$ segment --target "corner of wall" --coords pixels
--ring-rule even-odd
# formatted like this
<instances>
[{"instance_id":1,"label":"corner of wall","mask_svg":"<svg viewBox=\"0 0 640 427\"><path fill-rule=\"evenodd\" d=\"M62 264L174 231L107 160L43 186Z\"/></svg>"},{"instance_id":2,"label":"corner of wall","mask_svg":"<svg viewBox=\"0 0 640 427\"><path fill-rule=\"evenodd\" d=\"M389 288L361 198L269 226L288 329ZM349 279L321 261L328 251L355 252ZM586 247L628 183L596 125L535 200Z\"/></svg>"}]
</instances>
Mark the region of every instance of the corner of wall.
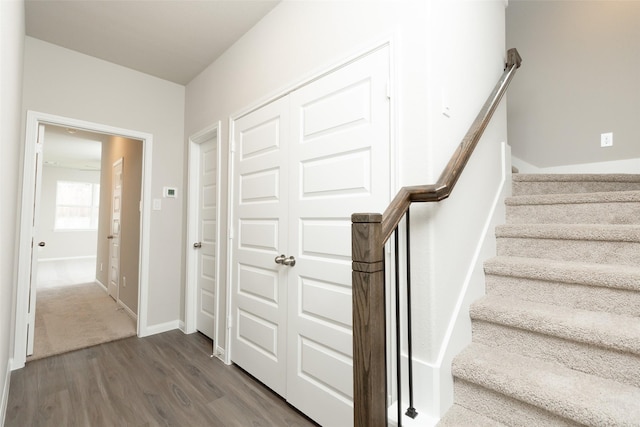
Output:
<instances>
[{"instance_id":1,"label":"corner of wall","mask_svg":"<svg viewBox=\"0 0 640 427\"><path fill-rule=\"evenodd\" d=\"M0 425L5 425L6 412L7 408L9 392L10 384L11 369L12 359L9 359L6 368L4 372L5 379L2 390L2 394L0 397Z\"/></svg>"}]
</instances>

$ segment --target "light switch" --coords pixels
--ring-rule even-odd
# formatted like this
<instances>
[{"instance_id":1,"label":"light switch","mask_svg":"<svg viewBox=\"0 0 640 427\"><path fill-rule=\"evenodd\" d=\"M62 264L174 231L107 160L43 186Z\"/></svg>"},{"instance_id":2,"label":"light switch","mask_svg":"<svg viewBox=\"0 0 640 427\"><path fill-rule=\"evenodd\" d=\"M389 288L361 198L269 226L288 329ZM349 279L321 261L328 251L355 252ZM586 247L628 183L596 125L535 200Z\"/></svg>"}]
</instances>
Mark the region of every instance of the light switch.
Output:
<instances>
[{"instance_id":1,"label":"light switch","mask_svg":"<svg viewBox=\"0 0 640 427\"><path fill-rule=\"evenodd\" d=\"M153 210L161 210L161 199L153 199Z\"/></svg>"}]
</instances>

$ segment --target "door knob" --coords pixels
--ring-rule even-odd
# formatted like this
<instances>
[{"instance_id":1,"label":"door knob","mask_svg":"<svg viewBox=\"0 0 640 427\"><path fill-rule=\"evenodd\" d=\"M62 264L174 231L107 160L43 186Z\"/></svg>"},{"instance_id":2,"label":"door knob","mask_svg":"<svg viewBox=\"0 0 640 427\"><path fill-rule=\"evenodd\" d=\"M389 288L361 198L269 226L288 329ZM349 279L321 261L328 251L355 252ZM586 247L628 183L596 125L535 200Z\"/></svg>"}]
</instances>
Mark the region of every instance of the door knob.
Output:
<instances>
[{"instance_id":1,"label":"door knob","mask_svg":"<svg viewBox=\"0 0 640 427\"><path fill-rule=\"evenodd\" d=\"M42 241L38 243L38 246L41 247L45 247L46 243L43 241Z\"/></svg>"},{"instance_id":2,"label":"door knob","mask_svg":"<svg viewBox=\"0 0 640 427\"><path fill-rule=\"evenodd\" d=\"M200 242L196 242L198 243L194 243L193 246L196 250L197 249L202 247L202 243Z\"/></svg>"},{"instance_id":3,"label":"door knob","mask_svg":"<svg viewBox=\"0 0 640 427\"><path fill-rule=\"evenodd\" d=\"M113 235L109 235L108 234L107 239L112 239L115 237Z\"/></svg>"},{"instance_id":4,"label":"door knob","mask_svg":"<svg viewBox=\"0 0 640 427\"><path fill-rule=\"evenodd\" d=\"M289 258L284 259L282 263L287 266L291 267L295 266L296 261L294 257L292 256L287 257Z\"/></svg>"},{"instance_id":5,"label":"door knob","mask_svg":"<svg viewBox=\"0 0 640 427\"><path fill-rule=\"evenodd\" d=\"M286 257L284 254L278 255L280 256L275 257L275 263L280 264L284 264Z\"/></svg>"}]
</instances>

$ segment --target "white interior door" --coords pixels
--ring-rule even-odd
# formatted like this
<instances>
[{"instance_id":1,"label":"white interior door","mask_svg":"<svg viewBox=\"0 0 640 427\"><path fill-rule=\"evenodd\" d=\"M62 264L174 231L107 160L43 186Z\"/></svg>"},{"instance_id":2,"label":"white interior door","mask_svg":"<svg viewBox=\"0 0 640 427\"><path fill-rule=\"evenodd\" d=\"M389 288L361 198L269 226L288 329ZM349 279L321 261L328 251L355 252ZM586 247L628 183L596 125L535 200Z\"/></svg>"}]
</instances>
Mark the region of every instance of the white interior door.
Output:
<instances>
[{"instance_id":1,"label":"white interior door","mask_svg":"<svg viewBox=\"0 0 640 427\"><path fill-rule=\"evenodd\" d=\"M347 426L353 423L352 309L351 215L356 212L382 212L388 204L390 195L390 132L389 125L390 115L387 88L389 76L389 54L387 49L382 49L303 87L291 95L291 125L294 137L290 144L289 159L292 166L289 181L289 231L288 252L298 260L289 273L287 400L322 425Z\"/></svg>"},{"instance_id":2,"label":"white interior door","mask_svg":"<svg viewBox=\"0 0 640 427\"><path fill-rule=\"evenodd\" d=\"M30 279L29 298L29 307L27 323L27 356L32 355L34 347L34 335L38 274L38 252L39 248L44 246L45 242L39 240L38 232L40 199L41 197L42 175L43 153L45 129L45 125L39 123L35 154L36 155L35 168L35 172L34 205L32 222Z\"/></svg>"},{"instance_id":3,"label":"white interior door","mask_svg":"<svg viewBox=\"0 0 640 427\"><path fill-rule=\"evenodd\" d=\"M388 203L390 195L389 153L390 149L390 115L387 88L389 77L389 52L385 47L343 67L236 121L234 175L234 217L235 225L233 268L237 271L232 279L237 307L234 313L232 360L282 395L293 405L322 425L348 426L353 424L352 384L351 213L383 210ZM279 370L272 384L269 361L277 361ZM277 322L264 315L270 310L277 312ZM275 257L282 254L281 264L275 264ZM244 365L246 359L252 359L253 365ZM242 157L252 161L243 164ZM281 378L287 378L284 387Z\"/></svg>"},{"instance_id":4,"label":"white interior door","mask_svg":"<svg viewBox=\"0 0 640 427\"><path fill-rule=\"evenodd\" d=\"M121 221L122 203L123 171L123 159L119 158L112 166L112 195L111 212L110 233L108 237L110 242L109 247L109 269L108 294L117 301L119 300L120 254L121 250L120 245Z\"/></svg>"},{"instance_id":5,"label":"white interior door","mask_svg":"<svg viewBox=\"0 0 640 427\"><path fill-rule=\"evenodd\" d=\"M198 241L193 246L197 253L197 272L196 276L197 288L197 302L196 329L214 340L216 327L215 322L216 303L217 299L216 290L216 234L217 226L216 222L217 206L217 139L215 137L199 144L198 206Z\"/></svg>"},{"instance_id":6,"label":"white interior door","mask_svg":"<svg viewBox=\"0 0 640 427\"><path fill-rule=\"evenodd\" d=\"M236 121L234 129L234 150L233 217L234 231L232 251L232 291L233 295L231 344L232 360L281 395L285 396L286 384L287 270L273 260L284 251L287 245L288 199L288 161L286 149L288 145L288 98L283 98Z\"/></svg>"}]
</instances>

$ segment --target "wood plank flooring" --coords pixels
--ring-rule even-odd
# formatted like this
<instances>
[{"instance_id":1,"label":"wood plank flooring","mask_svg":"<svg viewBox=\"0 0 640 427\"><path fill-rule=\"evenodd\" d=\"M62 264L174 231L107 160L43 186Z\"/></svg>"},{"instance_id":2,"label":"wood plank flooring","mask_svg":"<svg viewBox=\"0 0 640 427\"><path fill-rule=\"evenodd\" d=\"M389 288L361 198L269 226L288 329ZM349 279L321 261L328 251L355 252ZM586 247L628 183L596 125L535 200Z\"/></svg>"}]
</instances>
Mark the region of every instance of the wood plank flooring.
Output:
<instances>
[{"instance_id":1,"label":"wood plank flooring","mask_svg":"<svg viewBox=\"0 0 640 427\"><path fill-rule=\"evenodd\" d=\"M172 331L144 338L133 337L27 363L26 368L12 372L5 426L67 426L97 427L104 426L254 426L317 426L269 389L235 366L228 366L217 359L210 358L211 342L201 334L186 335L179 331Z\"/></svg>"}]
</instances>

